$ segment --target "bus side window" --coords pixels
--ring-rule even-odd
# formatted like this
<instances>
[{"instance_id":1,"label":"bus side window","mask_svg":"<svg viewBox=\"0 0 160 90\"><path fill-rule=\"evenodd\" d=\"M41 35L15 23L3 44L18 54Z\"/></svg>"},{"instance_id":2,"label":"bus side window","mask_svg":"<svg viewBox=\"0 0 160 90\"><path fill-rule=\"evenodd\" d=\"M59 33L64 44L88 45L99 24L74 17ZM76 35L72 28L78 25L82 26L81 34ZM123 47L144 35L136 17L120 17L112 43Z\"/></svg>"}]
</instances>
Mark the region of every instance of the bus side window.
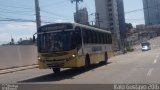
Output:
<instances>
[{"instance_id":1,"label":"bus side window","mask_svg":"<svg viewBox=\"0 0 160 90\"><path fill-rule=\"evenodd\" d=\"M86 30L88 31L88 43L92 43L92 34L90 30Z\"/></svg>"},{"instance_id":2,"label":"bus side window","mask_svg":"<svg viewBox=\"0 0 160 90\"><path fill-rule=\"evenodd\" d=\"M85 44L88 43L88 35L87 37L88 33L87 30L83 28L82 32L83 30L83 39Z\"/></svg>"},{"instance_id":3,"label":"bus side window","mask_svg":"<svg viewBox=\"0 0 160 90\"><path fill-rule=\"evenodd\" d=\"M76 26L75 31L81 34L81 30L78 26L77 28Z\"/></svg>"},{"instance_id":4,"label":"bus side window","mask_svg":"<svg viewBox=\"0 0 160 90\"><path fill-rule=\"evenodd\" d=\"M86 37L86 42L88 45L89 41L89 34L87 29L85 29Z\"/></svg>"},{"instance_id":5,"label":"bus side window","mask_svg":"<svg viewBox=\"0 0 160 90\"><path fill-rule=\"evenodd\" d=\"M92 31L92 43L94 44L96 42L95 39L95 33L96 32Z\"/></svg>"},{"instance_id":6,"label":"bus side window","mask_svg":"<svg viewBox=\"0 0 160 90\"><path fill-rule=\"evenodd\" d=\"M105 33L103 35L103 41L104 39L103 44L106 44Z\"/></svg>"},{"instance_id":7,"label":"bus side window","mask_svg":"<svg viewBox=\"0 0 160 90\"><path fill-rule=\"evenodd\" d=\"M92 31L93 39L93 43L96 43L96 35L95 31Z\"/></svg>"},{"instance_id":8,"label":"bus side window","mask_svg":"<svg viewBox=\"0 0 160 90\"><path fill-rule=\"evenodd\" d=\"M108 38L108 44L110 44L110 36L111 35L107 34Z\"/></svg>"},{"instance_id":9,"label":"bus side window","mask_svg":"<svg viewBox=\"0 0 160 90\"><path fill-rule=\"evenodd\" d=\"M91 35L91 42L93 45L94 41L94 35L93 31L90 31Z\"/></svg>"},{"instance_id":10,"label":"bus side window","mask_svg":"<svg viewBox=\"0 0 160 90\"><path fill-rule=\"evenodd\" d=\"M97 44L99 41L99 37L98 33L95 33L96 41Z\"/></svg>"},{"instance_id":11,"label":"bus side window","mask_svg":"<svg viewBox=\"0 0 160 90\"><path fill-rule=\"evenodd\" d=\"M86 43L86 35L84 34L86 34L84 30L82 30L83 42Z\"/></svg>"},{"instance_id":12,"label":"bus side window","mask_svg":"<svg viewBox=\"0 0 160 90\"><path fill-rule=\"evenodd\" d=\"M103 32L102 36L103 40L103 44L105 44L105 34Z\"/></svg>"},{"instance_id":13,"label":"bus side window","mask_svg":"<svg viewBox=\"0 0 160 90\"><path fill-rule=\"evenodd\" d=\"M112 44L112 37L113 36L109 35L109 44Z\"/></svg>"},{"instance_id":14,"label":"bus side window","mask_svg":"<svg viewBox=\"0 0 160 90\"><path fill-rule=\"evenodd\" d=\"M98 43L100 44L101 43L100 32L96 33L98 34Z\"/></svg>"},{"instance_id":15,"label":"bus side window","mask_svg":"<svg viewBox=\"0 0 160 90\"><path fill-rule=\"evenodd\" d=\"M102 41L101 32L99 32L99 38L100 42L98 43L102 44Z\"/></svg>"},{"instance_id":16,"label":"bus side window","mask_svg":"<svg viewBox=\"0 0 160 90\"><path fill-rule=\"evenodd\" d=\"M76 42L79 47L82 43L82 41L81 37L82 39L81 34L81 29L77 27L76 27L74 35L75 39L76 38L74 42Z\"/></svg>"},{"instance_id":17,"label":"bus side window","mask_svg":"<svg viewBox=\"0 0 160 90\"><path fill-rule=\"evenodd\" d=\"M108 44L109 40L108 38L108 34L105 35L106 40L106 44Z\"/></svg>"},{"instance_id":18,"label":"bus side window","mask_svg":"<svg viewBox=\"0 0 160 90\"><path fill-rule=\"evenodd\" d=\"M100 34L101 44L103 44L103 33L101 32Z\"/></svg>"}]
</instances>

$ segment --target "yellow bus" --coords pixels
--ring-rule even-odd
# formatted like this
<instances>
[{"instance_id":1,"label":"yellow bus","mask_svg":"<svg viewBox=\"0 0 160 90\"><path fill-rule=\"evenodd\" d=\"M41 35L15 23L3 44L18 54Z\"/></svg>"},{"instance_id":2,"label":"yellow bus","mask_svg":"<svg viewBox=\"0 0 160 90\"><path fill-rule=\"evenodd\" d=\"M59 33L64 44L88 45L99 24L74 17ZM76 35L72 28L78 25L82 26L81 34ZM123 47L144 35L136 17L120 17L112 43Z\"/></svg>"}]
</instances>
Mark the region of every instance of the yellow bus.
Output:
<instances>
[{"instance_id":1,"label":"yellow bus","mask_svg":"<svg viewBox=\"0 0 160 90\"><path fill-rule=\"evenodd\" d=\"M51 24L45 25L40 27L37 33L38 56L38 61L39 69L53 69L54 73L59 73L61 68L72 68L83 67L88 68L90 64L96 64L102 62L100 63L106 64L108 60L109 57L113 55L112 50L112 39L111 32L106 30L100 29L93 27L85 25L74 23L54 23L56 24Z\"/></svg>"}]
</instances>

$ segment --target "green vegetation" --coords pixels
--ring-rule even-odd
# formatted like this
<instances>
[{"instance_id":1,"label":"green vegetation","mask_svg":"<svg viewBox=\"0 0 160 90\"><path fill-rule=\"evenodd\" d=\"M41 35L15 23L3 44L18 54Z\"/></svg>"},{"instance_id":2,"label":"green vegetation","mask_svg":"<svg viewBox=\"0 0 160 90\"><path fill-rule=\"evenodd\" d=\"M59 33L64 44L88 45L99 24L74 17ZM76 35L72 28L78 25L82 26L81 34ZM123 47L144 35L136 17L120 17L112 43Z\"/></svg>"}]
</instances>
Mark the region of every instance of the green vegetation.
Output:
<instances>
[{"instance_id":1,"label":"green vegetation","mask_svg":"<svg viewBox=\"0 0 160 90\"><path fill-rule=\"evenodd\" d=\"M128 46L126 48L126 52L133 52L134 50L134 49Z\"/></svg>"}]
</instances>

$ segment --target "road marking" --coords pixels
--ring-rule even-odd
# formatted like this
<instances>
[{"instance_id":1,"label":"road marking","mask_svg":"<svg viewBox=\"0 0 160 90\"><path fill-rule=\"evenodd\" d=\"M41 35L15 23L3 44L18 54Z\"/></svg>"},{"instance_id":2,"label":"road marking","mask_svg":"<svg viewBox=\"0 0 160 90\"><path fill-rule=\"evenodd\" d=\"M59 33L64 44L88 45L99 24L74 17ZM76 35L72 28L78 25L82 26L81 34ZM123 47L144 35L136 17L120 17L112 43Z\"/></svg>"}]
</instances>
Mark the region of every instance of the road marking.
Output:
<instances>
[{"instance_id":1,"label":"road marking","mask_svg":"<svg viewBox=\"0 0 160 90\"><path fill-rule=\"evenodd\" d=\"M156 58L153 63L154 64L156 64L159 57L159 56L160 55L156 56Z\"/></svg>"},{"instance_id":2,"label":"road marking","mask_svg":"<svg viewBox=\"0 0 160 90\"><path fill-rule=\"evenodd\" d=\"M155 59L154 62L155 65L157 63L157 59Z\"/></svg>"},{"instance_id":3,"label":"road marking","mask_svg":"<svg viewBox=\"0 0 160 90\"><path fill-rule=\"evenodd\" d=\"M147 76L150 76L153 70L153 68L152 68L148 71Z\"/></svg>"}]
</instances>

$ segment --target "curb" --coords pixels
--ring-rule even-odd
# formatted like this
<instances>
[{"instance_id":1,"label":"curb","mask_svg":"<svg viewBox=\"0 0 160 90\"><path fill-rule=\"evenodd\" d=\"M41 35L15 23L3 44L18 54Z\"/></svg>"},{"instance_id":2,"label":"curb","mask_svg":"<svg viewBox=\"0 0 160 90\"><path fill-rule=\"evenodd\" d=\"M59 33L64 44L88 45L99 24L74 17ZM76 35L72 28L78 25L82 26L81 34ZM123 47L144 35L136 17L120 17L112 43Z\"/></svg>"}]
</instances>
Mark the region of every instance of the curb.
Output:
<instances>
[{"instance_id":1,"label":"curb","mask_svg":"<svg viewBox=\"0 0 160 90\"><path fill-rule=\"evenodd\" d=\"M10 69L0 70L0 75L3 74L11 73L19 71L21 71L29 69L33 69L38 67L38 65L31 65L33 66L28 66L24 67L14 68Z\"/></svg>"},{"instance_id":2,"label":"curb","mask_svg":"<svg viewBox=\"0 0 160 90\"><path fill-rule=\"evenodd\" d=\"M120 51L118 52L114 52L114 56L117 56L122 54L124 53Z\"/></svg>"}]
</instances>

